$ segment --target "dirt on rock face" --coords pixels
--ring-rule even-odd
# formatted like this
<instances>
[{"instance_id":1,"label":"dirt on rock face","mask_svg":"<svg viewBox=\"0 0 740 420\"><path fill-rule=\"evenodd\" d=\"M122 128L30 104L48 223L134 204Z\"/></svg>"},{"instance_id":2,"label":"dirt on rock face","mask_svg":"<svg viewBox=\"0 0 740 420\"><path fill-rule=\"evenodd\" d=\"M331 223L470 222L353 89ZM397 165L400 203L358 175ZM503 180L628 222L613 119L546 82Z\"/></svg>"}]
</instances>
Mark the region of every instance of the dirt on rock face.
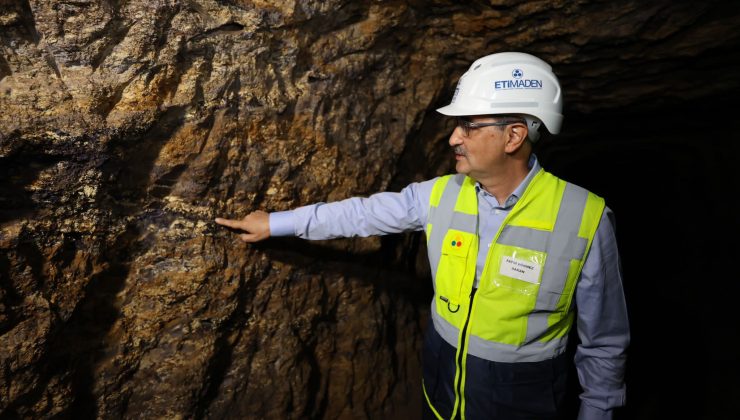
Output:
<instances>
[{"instance_id":1,"label":"dirt on rock face","mask_svg":"<svg viewBox=\"0 0 740 420\"><path fill-rule=\"evenodd\" d=\"M488 53L511 50L531 52L552 63L563 84L568 109L585 113L641 104L682 101L740 87L737 75L721 86L693 83L694 78L716 76L720 64L739 60L723 52L739 40L737 15L726 14L727 3L621 2L619 7L596 1L565 2L502 1L459 3L446 1L370 1L124 0L79 1L0 0L0 413L27 418L72 417L125 418L389 418L414 416L420 404L419 352L428 294L419 235L309 243L294 239L275 239L250 247L212 222L216 216L239 218L256 209L276 211L385 190L450 171L445 124L433 111L450 100L455 81L473 60ZM423 266L411 270L415 258Z\"/></svg>"}]
</instances>

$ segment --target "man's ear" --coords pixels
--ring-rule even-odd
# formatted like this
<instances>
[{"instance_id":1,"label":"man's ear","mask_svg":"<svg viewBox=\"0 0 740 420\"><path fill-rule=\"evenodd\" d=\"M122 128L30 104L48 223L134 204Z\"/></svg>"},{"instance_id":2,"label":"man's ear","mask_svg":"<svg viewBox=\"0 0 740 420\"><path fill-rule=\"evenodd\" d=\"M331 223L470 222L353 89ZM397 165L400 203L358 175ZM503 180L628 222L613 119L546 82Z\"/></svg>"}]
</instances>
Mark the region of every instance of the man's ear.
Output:
<instances>
[{"instance_id":1,"label":"man's ear","mask_svg":"<svg viewBox=\"0 0 740 420\"><path fill-rule=\"evenodd\" d=\"M519 150L526 141L528 134L528 129L526 124L520 123L515 123L507 126L506 136L507 136L505 147L505 152L511 154L512 154Z\"/></svg>"}]
</instances>

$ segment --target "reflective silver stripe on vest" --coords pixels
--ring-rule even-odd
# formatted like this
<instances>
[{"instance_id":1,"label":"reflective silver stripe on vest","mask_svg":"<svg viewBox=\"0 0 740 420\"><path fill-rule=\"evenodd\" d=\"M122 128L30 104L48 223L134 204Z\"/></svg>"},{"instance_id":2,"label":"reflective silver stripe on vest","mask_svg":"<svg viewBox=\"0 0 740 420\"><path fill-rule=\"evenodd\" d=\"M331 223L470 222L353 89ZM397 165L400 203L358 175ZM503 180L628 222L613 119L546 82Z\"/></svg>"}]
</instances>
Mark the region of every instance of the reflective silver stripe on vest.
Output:
<instances>
[{"instance_id":1,"label":"reflective silver stripe on vest","mask_svg":"<svg viewBox=\"0 0 740 420\"><path fill-rule=\"evenodd\" d=\"M435 221L438 225L442 221L446 226L448 221L449 223L448 229L454 229L465 232L476 234L477 224L477 215L462 213L453 211L451 216L447 216L448 220L437 219L439 212L437 208L431 207L430 212L429 221L434 227ZM442 242L444 239L444 235L442 235Z\"/></svg>"},{"instance_id":2,"label":"reflective silver stripe on vest","mask_svg":"<svg viewBox=\"0 0 740 420\"><path fill-rule=\"evenodd\" d=\"M505 245L514 246L545 252L550 236L550 232L541 230L517 226L511 226L507 225L503 229L499 236L497 243Z\"/></svg>"},{"instance_id":3,"label":"reflective silver stripe on vest","mask_svg":"<svg viewBox=\"0 0 740 420\"><path fill-rule=\"evenodd\" d=\"M588 191L575 185L567 183L563 195L553 231L551 232L515 226L506 226L500 235L498 243L525 248L548 253L543 270L542 279L535 306L528 319L526 342L533 342L538 339L540 335L547 331L549 314L557 308L557 304L564 290L571 259L581 260L584 256L588 241L577 236L580 227L588 196Z\"/></svg>"},{"instance_id":4,"label":"reflective silver stripe on vest","mask_svg":"<svg viewBox=\"0 0 740 420\"><path fill-rule=\"evenodd\" d=\"M518 346L488 341L471 334L469 338L467 353L486 360L505 362L537 362L553 358L561 354L566 350L567 336L544 342L535 342L522 346ZM456 348L460 330L451 324L437 313L435 305L432 301L431 314L434 328L446 342Z\"/></svg>"}]
</instances>

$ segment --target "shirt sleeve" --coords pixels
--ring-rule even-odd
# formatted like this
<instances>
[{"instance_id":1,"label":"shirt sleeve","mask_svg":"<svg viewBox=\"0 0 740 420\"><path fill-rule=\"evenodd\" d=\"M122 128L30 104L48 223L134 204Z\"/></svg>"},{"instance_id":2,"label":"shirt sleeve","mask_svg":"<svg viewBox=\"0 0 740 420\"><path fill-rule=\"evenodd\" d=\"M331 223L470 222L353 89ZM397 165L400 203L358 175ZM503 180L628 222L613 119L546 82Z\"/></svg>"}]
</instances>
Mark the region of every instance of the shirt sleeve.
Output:
<instances>
[{"instance_id":1,"label":"shirt sleeve","mask_svg":"<svg viewBox=\"0 0 740 420\"><path fill-rule=\"evenodd\" d=\"M295 236L294 219L294 213L292 209L287 211L273 212L269 214L269 218L270 236Z\"/></svg>"},{"instance_id":2,"label":"shirt sleeve","mask_svg":"<svg viewBox=\"0 0 740 420\"><path fill-rule=\"evenodd\" d=\"M418 183L412 183L399 192L384 192L365 197L355 197L331 203L317 203L285 212L270 213L270 228L272 236L281 236L294 235L304 239L317 240L345 237L380 235L423 229L427 218L428 202L435 179Z\"/></svg>"},{"instance_id":3,"label":"shirt sleeve","mask_svg":"<svg viewBox=\"0 0 740 420\"><path fill-rule=\"evenodd\" d=\"M613 215L610 209L605 208L585 263L576 289L577 327L580 343L576 348L575 362L579 380L583 390L578 420L612 420L613 408L625 405L626 389L624 379L626 352L630 338L628 318L622 282L621 269L615 233Z\"/></svg>"}]
</instances>

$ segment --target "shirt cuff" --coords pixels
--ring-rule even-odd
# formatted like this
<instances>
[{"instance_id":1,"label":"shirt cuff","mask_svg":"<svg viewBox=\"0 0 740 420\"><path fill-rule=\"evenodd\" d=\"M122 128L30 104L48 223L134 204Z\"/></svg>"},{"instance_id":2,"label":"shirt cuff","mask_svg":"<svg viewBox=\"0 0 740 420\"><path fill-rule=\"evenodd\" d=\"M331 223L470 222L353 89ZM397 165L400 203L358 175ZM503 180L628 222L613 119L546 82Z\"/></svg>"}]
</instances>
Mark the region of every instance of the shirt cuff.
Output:
<instances>
[{"instance_id":1,"label":"shirt cuff","mask_svg":"<svg viewBox=\"0 0 740 420\"><path fill-rule=\"evenodd\" d=\"M283 211L269 213L269 218L270 236L295 236L294 217L293 210Z\"/></svg>"},{"instance_id":2,"label":"shirt cuff","mask_svg":"<svg viewBox=\"0 0 740 420\"><path fill-rule=\"evenodd\" d=\"M584 403L581 403L578 418L578 420L612 420L613 416L613 410L603 410L588 405Z\"/></svg>"}]
</instances>

